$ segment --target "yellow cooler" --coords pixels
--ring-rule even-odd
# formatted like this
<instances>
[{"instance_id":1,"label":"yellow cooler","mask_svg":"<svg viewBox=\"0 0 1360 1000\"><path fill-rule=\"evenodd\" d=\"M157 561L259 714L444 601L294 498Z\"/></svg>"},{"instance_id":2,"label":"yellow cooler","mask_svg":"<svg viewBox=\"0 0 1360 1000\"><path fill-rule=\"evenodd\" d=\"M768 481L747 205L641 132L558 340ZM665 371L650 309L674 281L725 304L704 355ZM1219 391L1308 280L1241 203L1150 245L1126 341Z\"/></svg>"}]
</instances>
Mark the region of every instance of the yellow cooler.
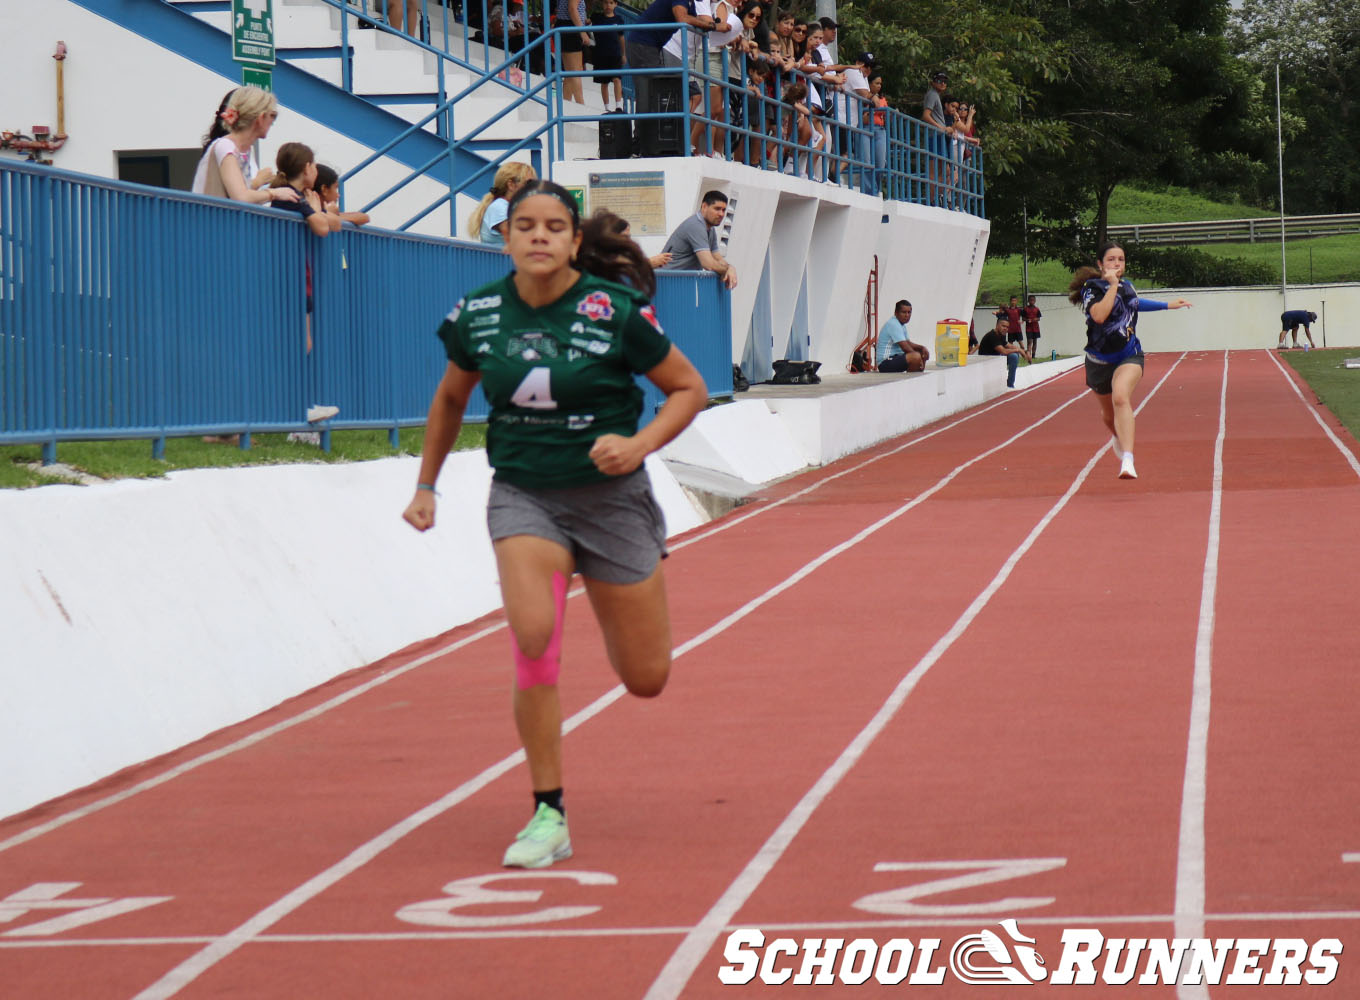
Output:
<instances>
[{"instance_id":1,"label":"yellow cooler","mask_svg":"<svg viewBox=\"0 0 1360 1000\"><path fill-rule=\"evenodd\" d=\"M956 319L947 319L937 322L934 357L937 367L964 366L968 355L968 322Z\"/></svg>"}]
</instances>

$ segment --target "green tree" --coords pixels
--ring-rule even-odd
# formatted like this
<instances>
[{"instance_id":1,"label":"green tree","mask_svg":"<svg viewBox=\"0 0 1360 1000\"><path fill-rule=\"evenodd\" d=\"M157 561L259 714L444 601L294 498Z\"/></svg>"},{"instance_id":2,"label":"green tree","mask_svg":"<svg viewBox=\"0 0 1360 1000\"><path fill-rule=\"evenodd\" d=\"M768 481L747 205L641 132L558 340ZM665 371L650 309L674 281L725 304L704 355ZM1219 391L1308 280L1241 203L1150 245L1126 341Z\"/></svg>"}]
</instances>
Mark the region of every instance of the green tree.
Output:
<instances>
[{"instance_id":1,"label":"green tree","mask_svg":"<svg viewBox=\"0 0 1360 1000\"><path fill-rule=\"evenodd\" d=\"M1086 222L1093 217L1100 239L1107 231L1109 195L1122 182L1169 182L1258 195L1269 175L1264 156L1270 150L1259 76L1235 61L1225 37L1229 0L1015 0L967 6L942 0L853 0L839 9L845 38L876 52L896 108L917 116L929 71L941 67L950 73L950 90L978 105L991 233L989 253L1017 253L1024 247L1032 257L1071 260L1091 252Z\"/></svg>"},{"instance_id":2,"label":"green tree","mask_svg":"<svg viewBox=\"0 0 1360 1000\"><path fill-rule=\"evenodd\" d=\"M1019 191L1032 181L1028 158L1039 149L1059 160L1069 141L1069 125L1053 117L1028 111L1041 87L1068 73L1065 48L1050 35L1037 15L1007 3L961 5L947 0L922 0L908 4L900 0L854 0L839 7L837 16L842 25L842 54L867 48L875 53L885 81L885 94L896 109L919 118L922 98L931 72L942 68L950 75L950 92L977 106L993 245L998 241L1018 247L1023 239Z\"/></svg>"},{"instance_id":3,"label":"green tree","mask_svg":"<svg viewBox=\"0 0 1360 1000\"><path fill-rule=\"evenodd\" d=\"M1229 37L1233 49L1254 71L1270 111L1270 181L1274 184L1275 132L1274 124L1275 70L1279 66L1284 141L1286 210L1298 215L1352 211L1360 199L1360 166L1354 153L1360 139L1360 0L1244 0L1231 19Z\"/></svg>"},{"instance_id":4,"label":"green tree","mask_svg":"<svg viewBox=\"0 0 1360 1000\"><path fill-rule=\"evenodd\" d=\"M1242 143L1216 132L1225 120L1252 106L1252 76L1236 68L1223 34L1227 22L1228 0L1078 0L1074 3L1042 1L1047 4L1043 18L1046 29L1064 40L1069 56L1070 73L1043 87L1035 102L1041 110L1071 126L1072 142L1057 159L1041 154L1035 168L1070 178L1073 186L1082 188L1085 198L1077 203L1093 213L1096 243L1106 238L1109 197L1117 185L1132 182L1195 182L1205 167L1244 158ZM1044 217L1039 225L1059 227L1057 249L1067 246L1072 224L1069 217Z\"/></svg>"}]
</instances>

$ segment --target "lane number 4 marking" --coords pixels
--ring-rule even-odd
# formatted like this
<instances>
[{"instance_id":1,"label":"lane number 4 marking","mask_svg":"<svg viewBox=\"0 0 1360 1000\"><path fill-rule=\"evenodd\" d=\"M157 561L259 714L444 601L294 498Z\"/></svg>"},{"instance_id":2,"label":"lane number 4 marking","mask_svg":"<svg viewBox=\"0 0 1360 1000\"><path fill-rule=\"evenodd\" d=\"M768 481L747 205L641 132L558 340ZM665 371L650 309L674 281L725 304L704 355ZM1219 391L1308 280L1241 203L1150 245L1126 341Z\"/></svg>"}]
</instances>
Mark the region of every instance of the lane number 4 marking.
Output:
<instances>
[{"instance_id":1,"label":"lane number 4 marking","mask_svg":"<svg viewBox=\"0 0 1360 1000\"><path fill-rule=\"evenodd\" d=\"M445 928L493 928L574 919L599 911L600 906L550 906L519 912L469 914L454 912L468 907L489 905L522 907L539 901L544 893L539 889L505 889L488 887L488 883L496 881L522 882L526 880L567 879L582 885L616 885L618 878L608 873L566 870L505 872L469 877L453 881L442 887L446 897L409 904L396 912L397 918L410 923Z\"/></svg>"},{"instance_id":2,"label":"lane number 4 marking","mask_svg":"<svg viewBox=\"0 0 1360 1000\"><path fill-rule=\"evenodd\" d=\"M58 916L5 931L0 936L11 937L49 936L168 901L172 896L114 898L59 898L80 886L81 882L39 882L0 900L0 924L11 922L28 913L57 910L70 911Z\"/></svg>"},{"instance_id":3,"label":"lane number 4 marking","mask_svg":"<svg viewBox=\"0 0 1360 1000\"><path fill-rule=\"evenodd\" d=\"M870 912L894 915L964 915L998 913L1049 906L1055 901L1055 897L1009 897L997 900L955 904L919 902L923 898L1010 880L1060 868L1066 864L1066 858L1030 858L1025 859L971 860L923 862L879 862L873 870L880 872L917 871L963 871L967 873L949 877L935 878L899 888L867 895L853 902L856 908Z\"/></svg>"}]
</instances>

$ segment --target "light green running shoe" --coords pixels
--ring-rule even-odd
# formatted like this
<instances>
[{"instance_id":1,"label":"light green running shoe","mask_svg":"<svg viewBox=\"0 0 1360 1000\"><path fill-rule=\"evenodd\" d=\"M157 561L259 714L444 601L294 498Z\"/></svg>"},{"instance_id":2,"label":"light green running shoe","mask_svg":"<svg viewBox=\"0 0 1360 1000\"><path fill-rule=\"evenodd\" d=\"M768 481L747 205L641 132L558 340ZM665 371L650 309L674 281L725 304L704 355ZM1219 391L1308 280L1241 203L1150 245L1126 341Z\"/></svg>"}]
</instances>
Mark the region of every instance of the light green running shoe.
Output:
<instances>
[{"instance_id":1,"label":"light green running shoe","mask_svg":"<svg viewBox=\"0 0 1360 1000\"><path fill-rule=\"evenodd\" d=\"M573 855L567 825L563 814L545 803L540 803L531 821L516 837L505 853L503 861L503 866L530 869L543 868Z\"/></svg>"}]
</instances>

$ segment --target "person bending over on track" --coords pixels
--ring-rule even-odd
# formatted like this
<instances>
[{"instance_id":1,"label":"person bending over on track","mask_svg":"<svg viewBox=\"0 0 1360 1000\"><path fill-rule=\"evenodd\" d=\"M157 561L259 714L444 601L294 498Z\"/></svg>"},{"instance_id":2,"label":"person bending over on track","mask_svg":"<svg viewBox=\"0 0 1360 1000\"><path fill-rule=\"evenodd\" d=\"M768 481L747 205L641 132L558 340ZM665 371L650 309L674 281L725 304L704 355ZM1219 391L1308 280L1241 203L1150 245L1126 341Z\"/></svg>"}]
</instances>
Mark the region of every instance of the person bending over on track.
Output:
<instances>
[{"instance_id":1,"label":"person bending over on track","mask_svg":"<svg viewBox=\"0 0 1360 1000\"><path fill-rule=\"evenodd\" d=\"M444 458L456 439L470 394L480 380L491 408L486 449L494 473L487 515L514 650L514 719L528 759L534 802L533 818L506 849L503 865L539 869L572 855L562 798L561 709L557 684L569 578L580 571L613 669L631 694L656 697L667 682L671 659L670 627L660 560L665 554L665 528L643 461L680 433L707 403L706 385L690 361L666 338L648 301L656 281L642 251L630 240L608 231L606 219L581 221L572 195L552 182L532 181L519 191L509 207L507 247L515 268L508 276L467 293L439 328L449 361L430 407L419 481L403 517L420 532L434 525L436 508L434 486ZM642 373L667 395L665 403L647 427L637 430L643 397L633 373Z\"/></svg>"},{"instance_id":2,"label":"person bending over on track","mask_svg":"<svg viewBox=\"0 0 1360 1000\"><path fill-rule=\"evenodd\" d=\"M1123 248L1112 242L1099 248L1098 268L1084 267L1077 270L1069 288L1069 300L1081 307L1086 316L1087 342L1085 357L1086 384L1097 396L1104 423L1114 437L1112 449L1120 464L1119 479L1137 479L1134 461L1134 415L1130 398L1143 373L1144 353L1136 334L1138 312L1189 307L1191 303L1181 297L1167 302L1140 298L1130 282L1123 279L1126 262Z\"/></svg>"},{"instance_id":3,"label":"person bending over on track","mask_svg":"<svg viewBox=\"0 0 1360 1000\"><path fill-rule=\"evenodd\" d=\"M1310 324L1317 320L1317 314L1306 310L1290 310L1281 314L1281 329L1277 349L1284 350L1286 333L1292 335L1292 348L1299 348L1298 335L1298 328L1302 325L1308 341L1308 351L1317 347L1311 336Z\"/></svg>"}]
</instances>

